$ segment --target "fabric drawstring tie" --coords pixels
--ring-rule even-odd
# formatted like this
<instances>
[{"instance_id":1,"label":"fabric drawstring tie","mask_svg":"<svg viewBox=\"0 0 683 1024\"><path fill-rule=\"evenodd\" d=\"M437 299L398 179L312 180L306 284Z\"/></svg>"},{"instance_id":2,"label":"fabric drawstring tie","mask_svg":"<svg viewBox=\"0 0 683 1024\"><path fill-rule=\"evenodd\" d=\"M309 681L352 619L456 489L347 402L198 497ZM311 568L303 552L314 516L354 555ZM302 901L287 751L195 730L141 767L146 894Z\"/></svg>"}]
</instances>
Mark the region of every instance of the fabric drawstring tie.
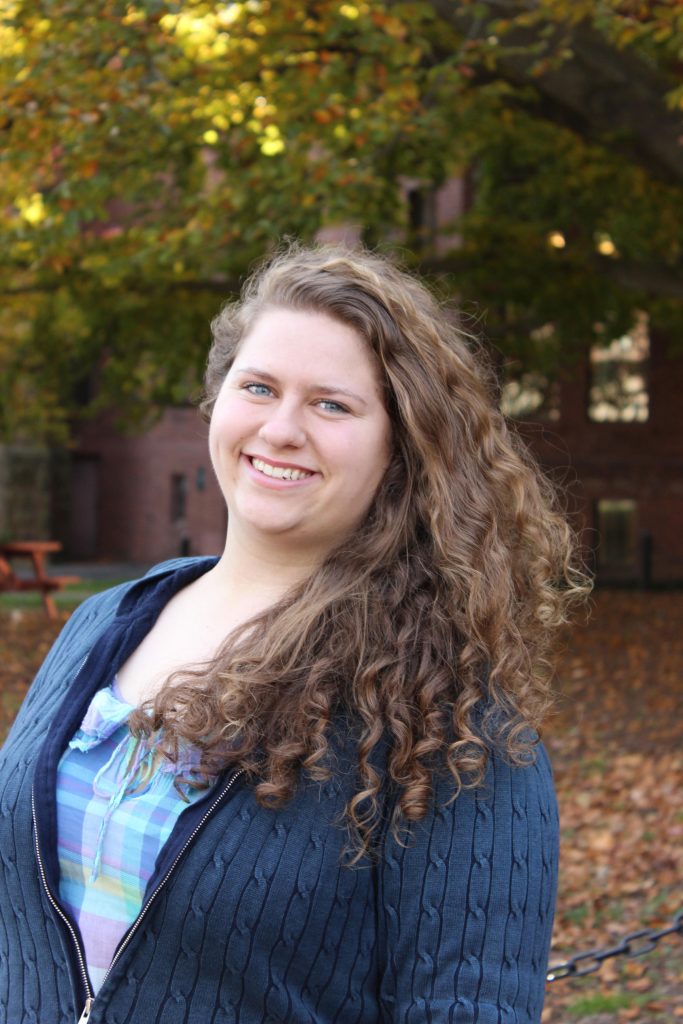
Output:
<instances>
[{"instance_id":1,"label":"fabric drawstring tie","mask_svg":"<svg viewBox=\"0 0 683 1024\"><path fill-rule=\"evenodd\" d=\"M188 747L180 753L177 761L172 762L164 758L155 758L154 737L139 738L131 735L126 728L122 736L105 764L99 769L93 781L93 795L107 801L100 824L90 877L91 882L96 881L99 875L107 830L113 815L124 798L144 793L153 782L158 772L171 772L186 778L196 771L200 758L198 749ZM108 739L127 722L133 708L119 698L110 686L99 691L91 703L79 729L70 742L69 748L86 752Z\"/></svg>"},{"instance_id":2,"label":"fabric drawstring tie","mask_svg":"<svg viewBox=\"0 0 683 1024\"><path fill-rule=\"evenodd\" d=\"M117 808L125 796L133 792L141 792L149 785L152 775L153 750L145 748L142 742L128 733L119 743L106 763L97 773L93 781L93 794L108 801L100 825L90 878L91 883L96 881L100 870L103 846L109 822ZM107 773L113 773L110 781ZM138 779L138 772L143 776ZM110 783L114 784L113 791Z\"/></svg>"}]
</instances>

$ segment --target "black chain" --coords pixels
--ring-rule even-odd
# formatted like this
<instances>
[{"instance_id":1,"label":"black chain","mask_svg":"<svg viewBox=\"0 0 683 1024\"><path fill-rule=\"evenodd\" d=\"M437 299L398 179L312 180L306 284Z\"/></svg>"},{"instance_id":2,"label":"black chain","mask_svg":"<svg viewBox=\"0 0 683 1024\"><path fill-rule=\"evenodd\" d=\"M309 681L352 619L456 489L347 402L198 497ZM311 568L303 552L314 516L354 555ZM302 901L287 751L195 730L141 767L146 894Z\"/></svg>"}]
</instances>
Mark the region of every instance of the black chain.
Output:
<instances>
[{"instance_id":1,"label":"black chain","mask_svg":"<svg viewBox=\"0 0 683 1024\"><path fill-rule=\"evenodd\" d=\"M624 955L632 958L644 955L654 950L661 939L673 934L683 935L683 909L676 914L671 925L659 930L649 928L633 932L625 936L620 943L614 946L601 949L595 949L575 955L568 960L550 967L545 979L549 983L569 977L581 977L598 971L605 960L617 956Z\"/></svg>"}]
</instances>

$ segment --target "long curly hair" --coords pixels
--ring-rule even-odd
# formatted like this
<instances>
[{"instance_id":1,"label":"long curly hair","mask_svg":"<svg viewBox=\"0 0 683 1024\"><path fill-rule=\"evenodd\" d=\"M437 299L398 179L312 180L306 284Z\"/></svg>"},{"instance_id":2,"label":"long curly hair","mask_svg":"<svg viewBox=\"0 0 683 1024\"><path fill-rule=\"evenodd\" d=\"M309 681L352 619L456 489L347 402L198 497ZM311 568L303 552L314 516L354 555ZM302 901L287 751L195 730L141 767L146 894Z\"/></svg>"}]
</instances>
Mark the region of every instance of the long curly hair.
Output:
<instances>
[{"instance_id":1,"label":"long curly hair","mask_svg":"<svg viewBox=\"0 0 683 1024\"><path fill-rule=\"evenodd\" d=\"M370 850L383 817L385 785L394 793L391 827L398 839L403 826L424 817L433 798L435 773L451 773L453 799L463 787L481 784L493 743L515 764L529 760L548 703L558 629L590 591L575 535L562 508L561 497L498 409L496 376L481 344L463 332L454 316L417 279L373 252L289 243L259 267L245 283L240 300L227 305L215 319L201 410L207 419L241 342L262 312L275 308L323 313L357 330L377 363L392 428L394 453L363 524L280 602L230 633L212 662L174 674L152 700L133 715L130 728L141 737L157 736L162 753L174 757L179 743L191 742L201 750L201 770L206 781L228 765L247 770L261 805L278 806L291 797L302 773L322 782L334 771L335 736L342 725L357 751L355 791L345 811L357 858Z\"/></svg>"}]
</instances>

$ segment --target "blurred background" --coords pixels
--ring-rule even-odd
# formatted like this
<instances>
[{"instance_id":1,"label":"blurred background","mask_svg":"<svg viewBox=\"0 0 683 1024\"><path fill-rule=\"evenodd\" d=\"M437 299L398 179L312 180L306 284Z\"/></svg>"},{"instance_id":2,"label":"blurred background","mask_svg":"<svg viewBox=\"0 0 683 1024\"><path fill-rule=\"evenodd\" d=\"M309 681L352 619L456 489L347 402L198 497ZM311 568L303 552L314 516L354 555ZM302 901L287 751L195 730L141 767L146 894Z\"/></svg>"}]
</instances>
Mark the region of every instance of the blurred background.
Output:
<instances>
[{"instance_id":1,"label":"blurred background","mask_svg":"<svg viewBox=\"0 0 683 1024\"><path fill-rule=\"evenodd\" d=\"M565 824L565 855L555 951L563 956L679 910L683 840L682 686L683 566L683 186L683 14L679 0L496 0L414 2L255 0L231 3L67 0L0 0L0 544L51 541L61 546L62 571L82 577L59 594L59 623L43 618L38 592L0 594L2 710L7 723L67 609L93 591L168 556L219 552L226 518L207 455L206 430L194 408L210 338L208 322L237 291L244 274L284 236L367 244L397 255L461 310L464 324L483 338L498 371L501 408L566 495L568 507L599 585L591 622L570 632L557 686L564 701L549 730ZM551 985L544 1020L670 1022L683 1016L681 943L620 967L611 959L599 977Z\"/></svg>"},{"instance_id":2,"label":"blurred background","mask_svg":"<svg viewBox=\"0 0 683 1024\"><path fill-rule=\"evenodd\" d=\"M455 300L489 345L500 371L501 404L549 471L566 482L599 582L683 583L683 437L679 417L683 378L682 146L681 5L629 1L347 3L252 0L227 4L2 0L0 21L2 154L0 166L2 297L0 316L0 539L58 538L68 559L148 563L177 554L219 551L226 524L206 453L205 432L192 408L209 341L208 323L254 263L282 236L367 242L397 254Z\"/></svg>"}]
</instances>

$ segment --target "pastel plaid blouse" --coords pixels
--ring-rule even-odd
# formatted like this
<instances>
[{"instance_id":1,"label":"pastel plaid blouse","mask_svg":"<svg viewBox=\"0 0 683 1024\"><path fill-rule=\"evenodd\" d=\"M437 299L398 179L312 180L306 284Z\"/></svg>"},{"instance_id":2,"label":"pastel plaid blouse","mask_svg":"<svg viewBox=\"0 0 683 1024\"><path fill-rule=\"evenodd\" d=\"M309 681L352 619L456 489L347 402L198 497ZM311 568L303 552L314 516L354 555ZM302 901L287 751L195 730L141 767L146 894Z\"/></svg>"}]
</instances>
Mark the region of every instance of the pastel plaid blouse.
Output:
<instances>
[{"instance_id":1,"label":"pastel plaid blouse","mask_svg":"<svg viewBox=\"0 0 683 1024\"><path fill-rule=\"evenodd\" d=\"M57 797L58 853L60 869L60 899L80 929L93 991L100 989L118 944L141 909L147 882L153 872L157 855L173 829L180 812L206 791L182 784L182 795L174 785L177 775L191 776L198 759L198 752L188 747L175 763L164 761L154 763L154 750L132 739L126 722L133 708L119 697L114 683L96 693L80 726L61 759L58 770Z\"/></svg>"}]
</instances>

